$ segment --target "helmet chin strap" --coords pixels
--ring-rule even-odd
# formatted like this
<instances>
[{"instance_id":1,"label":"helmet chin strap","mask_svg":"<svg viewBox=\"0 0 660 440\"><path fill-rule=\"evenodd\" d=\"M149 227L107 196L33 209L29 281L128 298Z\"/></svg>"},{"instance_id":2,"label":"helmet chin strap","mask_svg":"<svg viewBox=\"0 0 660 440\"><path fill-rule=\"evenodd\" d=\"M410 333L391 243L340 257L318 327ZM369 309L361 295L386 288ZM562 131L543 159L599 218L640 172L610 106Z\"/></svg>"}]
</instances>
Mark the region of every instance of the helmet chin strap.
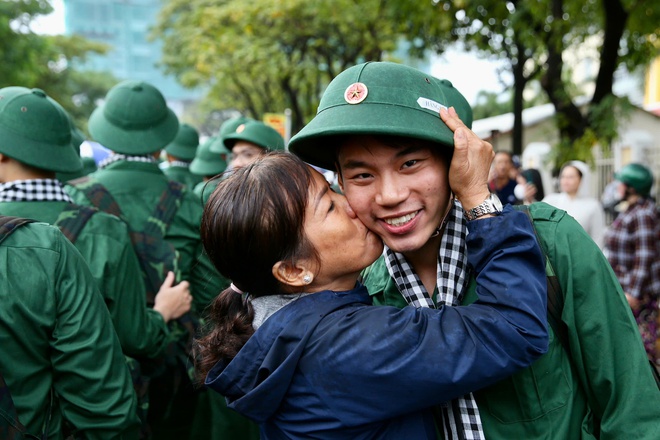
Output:
<instances>
[{"instance_id":1,"label":"helmet chin strap","mask_svg":"<svg viewBox=\"0 0 660 440\"><path fill-rule=\"evenodd\" d=\"M440 224L435 230L429 238L433 238L439 236L446 224L447 218L453 206L454 195L453 192L450 195L450 196L446 210L443 216L443 218Z\"/></svg>"}]
</instances>

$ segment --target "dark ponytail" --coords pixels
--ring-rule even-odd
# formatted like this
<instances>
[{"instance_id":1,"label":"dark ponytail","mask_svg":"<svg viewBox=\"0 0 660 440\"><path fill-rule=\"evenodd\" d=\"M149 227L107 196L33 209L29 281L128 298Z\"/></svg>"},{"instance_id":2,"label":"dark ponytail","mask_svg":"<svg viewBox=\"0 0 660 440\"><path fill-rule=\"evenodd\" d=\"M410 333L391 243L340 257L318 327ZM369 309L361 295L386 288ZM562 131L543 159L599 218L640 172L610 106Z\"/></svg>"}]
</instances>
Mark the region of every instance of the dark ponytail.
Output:
<instances>
[{"instance_id":1,"label":"dark ponytail","mask_svg":"<svg viewBox=\"0 0 660 440\"><path fill-rule=\"evenodd\" d=\"M198 377L202 382L211 368L218 362L222 360L228 362L235 357L238 352L254 332L252 325L254 314L252 307L249 302L245 300L244 296L231 288L227 288L213 300L208 310L206 330L203 336L196 341L196 355L197 363L196 368Z\"/></svg>"}]
</instances>

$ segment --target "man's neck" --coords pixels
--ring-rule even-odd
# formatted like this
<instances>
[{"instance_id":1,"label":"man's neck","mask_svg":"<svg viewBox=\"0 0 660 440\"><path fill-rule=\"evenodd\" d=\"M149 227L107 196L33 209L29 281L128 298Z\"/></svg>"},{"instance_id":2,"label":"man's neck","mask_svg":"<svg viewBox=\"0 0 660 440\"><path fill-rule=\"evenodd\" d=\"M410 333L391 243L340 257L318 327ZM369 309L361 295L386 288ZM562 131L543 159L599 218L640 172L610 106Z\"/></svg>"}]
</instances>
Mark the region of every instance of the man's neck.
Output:
<instances>
[{"instance_id":1,"label":"man's neck","mask_svg":"<svg viewBox=\"0 0 660 440\"><path fill-rule=\"evenodd\" d=\"M429 294L432 295L435 289L437 282L437 264L440 246L442 239L442 234L437 236L430 238L426 244L421 248L413 252L404 253L405 258L414 270Z\"/></svg>"}]
</instances>

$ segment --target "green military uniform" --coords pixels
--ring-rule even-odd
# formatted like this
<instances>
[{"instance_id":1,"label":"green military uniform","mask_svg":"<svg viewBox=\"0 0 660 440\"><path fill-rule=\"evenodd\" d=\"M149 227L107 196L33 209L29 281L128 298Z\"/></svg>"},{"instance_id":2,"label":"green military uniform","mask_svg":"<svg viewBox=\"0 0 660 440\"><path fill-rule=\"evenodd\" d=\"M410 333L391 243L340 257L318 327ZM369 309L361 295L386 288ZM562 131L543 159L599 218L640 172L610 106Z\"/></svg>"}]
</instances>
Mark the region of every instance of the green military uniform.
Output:
<instances>
[{"instance_id":1,"label":"green military uniform","mask_svg":"<svg viewBox=\"0 0 660 440\"><path fill-rule=\"evenodd\" d=\"M190 165L190 172L205 180L200 182L194 187L193 192L201 199L204 205L219 182L220 178L212 179L216 176L224 172L227 167L226 159L220 153L213 153L209 150L212 144L219 142L219 137L212 137L198 147L195 158Z\"/></svg>"},{"instance_id":2,"label":"green military uniform","mask_svg":"<svg viewBox=\"0 0 660 440\"><path fill-rule=\"evenodd\" d=\"M92 113L88 125L92 138L115 153L106 164L90 175L92 183L98 183L111 195L132 231L141 232L146 230L147 223L155 221L154 212L160 205L161 196L171 187L170 181L159 168L153 156L175 139L179 126L176 116L167 106L161 93L149 83L125 80L108 91L105 102ZM167 225L161 224L155 225L164 232L161 237L177 251L173 261L159 263L173 263L181 279L189 281L193 299L193 312L201 313L221 290L221 279L203 252L199 231L203 206L192 192L184 188L176 199L174 215ZM188 437L199 393L187 378L193 368L188 359L182 359L181 354L190 355L189 347L182 351L182 343L190 334L183 333L177 340L176 353L170 353L165 372L159 376L157 381L151 378L149 420L155 439L171 438L182 439ZM84 190L86 182L68 189L74 200L82 204L91 204Z\"/></svg>"},{"instance_id":3,"label":"green military uniform","mask_svg":"<svg viewBox=\"0 0 660 440\"><path fill-rule=\"evenodd\" d=\"M47 415L51 414L48 432L48 439L61 439L64 420L75 426L85 439L138 439L140 424L136 414L136 401L117 336L112 328L110 317L94 280L81 256L57 228L42 224L29 224L16 229L0 246L0 346L2 350L0 369L8 385L21 422L34 434L40 433Z\"/></svg>"},{"instance_id":4,"label":"green military uniform","mask_svg":"<svg viewBox=\"0 0 660 440\"><path fill-rule=\"evenodd\" d=\"M164 170L165 175L170 179L177 181L183 184L188 188L192 190L196 185L202 181L202 177L190 171L190 162L195 158L199 143L199 136L195 128L185 123L180 125L175 139L165 147L165 152L174 159Z\"/></svg>"},{"instance_id":5,"label":"green military uniform","mask_svg":"<svg viewBox=\"0 0 660 440\"><path fill-rule=\"evenodd\" d=\"M168 341L169 332L161 314L146 307L145 289L140 272L140 267L129 237L126 225L116 217L100 212L90 217L74 244L87 263L105 301L124 352L127 356L154 358L162 353ZM67 206L67 202L49 201L21 201L19 202L0 202L0 213L4 215L30 218L51 224L55 223L61 213Z\"/></svg>"},{"instance_id":6,"label":"green military uniform","mask_svg":"<svg viewBox=\"0 0 660 440\"><path fill-rule=\"evenodd\" d=\"M168 179L176 181L184 184L187 188L191 190L195 188L203 179L190 171L188 164L173 162L167 167L162 171L166 175Z\"/></svg>"},{"instance_id":7,"label":"green military uniform","mask_svg":"<svg viewBox=\"0 0 660 440\"><path fill-rule=\"evenodd\" d=\"M192 192L183 190L180 207L165 234L165 239L172 244L178 253L178 267L181 274L181 278L190 282L194 305L197 311L202 312L221 289L217 272L203 253L199 232L202 213L202 204ZM119 160L89 175L106 188L121 208L124 218L133 230L139 231L143 230L148 219L158 202L162 193L166 190L168 180L156 163L127 161ZM86 205L92 204L83 192L73 187L66 188L76 203Z\"/></svg>"},{"instance_id":8,"label":"green military uniform","mask_svg":"<svg viewBox=\"0 0 660 440\"><path fill-rule=\"evenodd\" d=\"M145 308L145 288L141 279L139 264L133 250L126 225L115 217L102 213L96 213L89 218L76 238L75 244L87 262L107 305L124 351L129 356L155 357L163 351L167 342L168 330L160 313ZM76 151L80 142L79 138L72 139L68 116L60 106L41 91L18 87L0 88L0 138L0 153L7 155L21 164L39 168L44 176L58 172L73 172L82 166ZM19 180L16 186L7 176L0 176L0 181L6 181L0 188L0 213L11 216L24 217L55 224L62 211L69 208L68 198L56 180L48 179ZM41 190L24 190L26 183ZM67 215L73 215L76 211L70 211Z\"/></svg>"},{"instance_id":9,"label":"green military uniform","mask_svg":"<svg viewBox=\"0 0 660 440\"><path fill-rule=\"evenodd\" d=\"M541 243L554 268L563 292L564 302L562 318L568 329L568 353L552 331L549 351L530 367L497 384L475 393L486 437L493 440L526 439L615 439L632 438L650 440L660 438L660 421L656 418L660 404L660 394L652 378L637 329L622 291L606 259L581 227L561 210L540 203L529 206ZM388 305L403 307L407 305L390 276L382 256L368 270L365 283L376 305ZM469 304L476 300L474 278L462 304ZM574 263L588 261L588 265Z\"/></svg>"}]
</instances>

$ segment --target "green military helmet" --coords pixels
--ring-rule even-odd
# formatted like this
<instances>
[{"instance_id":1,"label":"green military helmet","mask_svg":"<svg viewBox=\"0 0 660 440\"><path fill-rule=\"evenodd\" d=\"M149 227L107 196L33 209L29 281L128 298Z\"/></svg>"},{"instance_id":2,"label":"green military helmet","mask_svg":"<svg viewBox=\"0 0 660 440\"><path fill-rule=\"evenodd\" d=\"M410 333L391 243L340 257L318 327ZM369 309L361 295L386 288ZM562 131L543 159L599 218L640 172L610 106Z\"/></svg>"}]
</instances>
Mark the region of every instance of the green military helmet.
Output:
<instances>
[{"instance_id":1,"label":"green military helmet","mask_svg":"<svg viewBox=\"0 0 660 440\"><path fill-rule=\"evenodd\" d=\"M640 196L644 197L648 196L653 185L654 179L651 171L646 167L637 163L633 163L626 165L619 171L615 175L615 179L634 189Z\"/></svg>"},{"instance_id":2,"label":"green military helmet","mask_svg":"<svg viewBox=\"0 0 660 440\"><path fill-rule=\"evenodd\" d=\"M235 128L233 132L227 135L223 139L224 145L227 149L231 150L238 141L245 141L253 144L268 151L280 150L284 150L284 140L280 134L274 129L268 125L260 121L254 120L248 120Z\"/></svg>"},{"instance_id":3,"label":"green military helmet","mask_svg":"<svg viewBox=\"0 0 660 440\"><path fill-rule=\"evenodd\" d=\"M248 118L244 116L241 116L233 118L224 121L220 128L217 136L214 143L210 145L210 150L211 152L223 155L225 158L231 153L230 150L225 147L224 140L225 137L234 133L237 127L252 119Z\"/></svg>"},{"instance_id":4,"label":"green military helmet","mask_svg":"<svg viewBox=\"0 0 660 440\"><path fill-rule=\"evenodd\" d=\"M132 155L144 155L154 153L162 149L175 138L179 127L178 118L168 106L161 92L151 84L141 81L127 80L116 85L106 94L105 103L96 108L90 117L88 125L89 131L94 140L116 153Z\"/></svg>"},{"instance_id":5,"label":"green military helmet","mask_svg":"<svg viewBox=\"0 0 660 440\"><path fill-rule=\"evenodd\" d=\"M198 147L195 157L191 163L189 169L192 174L203 176L214 176L223 172L227 167L227 163L220 154L214 153L212 152L210 147L217 141L217 137L212 137Z\"/></svg>"},{"instance_id":6,"label":"green military helmet","mask_svg":"<svg viewBox=\"0 0 660 440\"><path fill-rule=\"evenodd\" d=\"M0 152L20 162L33 167L45 170L59 172L73 172L82 169L82 164L78 154L72 143L72 126L67 112L55 101L49 97L41 89L30 89L22 87L7 87L0 90Z\"/></svg>"},{"instance_id":7,"label":"green military helmet","mask_svg":"<svg viewBox=\"0 0 660 440\"><path fill-rule=\"evenodd\" d=\"M334 169L335 153L331 137L350 135L390 135L411 137L438 143L453 148L453 132L439 118L439 109L453 106L466 126L471 127L473 117L470 105L460 92L447 80L439 79L411 67L389 62L370 62L354 66L344 71L331 81L321 99L316 116L297 134L289 141L289 150L301 157L304 161L326 169Z\"/></svg>"},{"instance_id":8,"label":"green military helmet","mask_svg":"<svg viewBox=\"0 0 660 440\"><path fill-rule=\"evenodd\" d=\"M172 156L185 161L189 161L194 160L199 143L199 135L196 129L188 124L184 123L180 124L178 132L174 140L166 146L165 151Z\"/></svg>"}]
</instances>

